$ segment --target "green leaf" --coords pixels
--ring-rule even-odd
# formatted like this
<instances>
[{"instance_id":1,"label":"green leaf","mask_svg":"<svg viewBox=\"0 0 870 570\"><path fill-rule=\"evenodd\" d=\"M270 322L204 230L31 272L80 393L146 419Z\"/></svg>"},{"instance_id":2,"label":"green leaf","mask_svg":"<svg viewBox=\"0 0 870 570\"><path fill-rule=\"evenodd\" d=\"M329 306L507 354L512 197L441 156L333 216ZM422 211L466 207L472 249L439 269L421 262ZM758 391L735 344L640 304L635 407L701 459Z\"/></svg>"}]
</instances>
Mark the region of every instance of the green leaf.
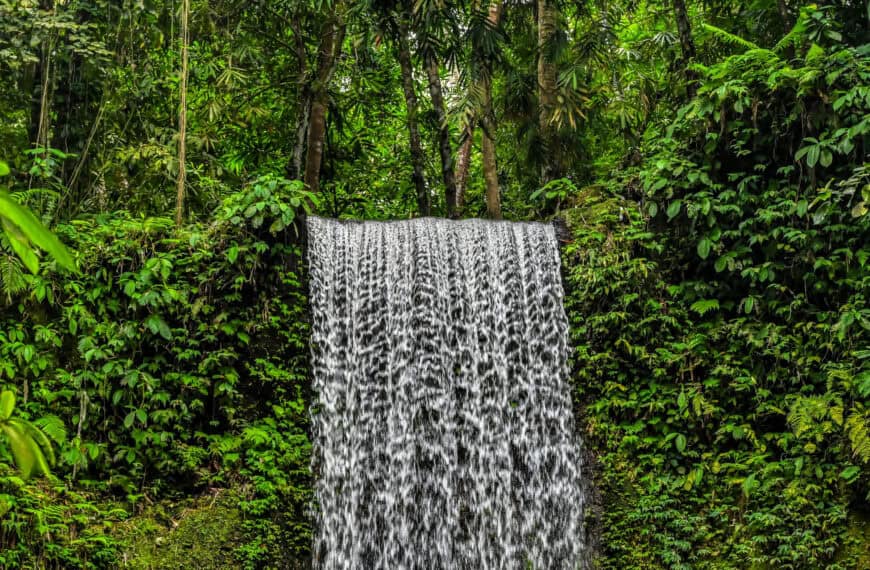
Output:
<instances>
[{"instance_id":1,"label":"green leaf","mask_svg":"<svg viewBox=\"0 0 870 570\"><path fill-rule=\"evenodd\" d=\"M163 318L158 315L151 315L145 319L145 324L150 331L155 334L158 334L167 340L171 340L172 337L170 328Z\"/></svg>"},{"instance_id":2,"label":"green leaf","mask_svg":"<svg viewBox=\"0 0 870 570\"><path fill-rule=\"evenodd\" d=\"M706 259L709 255L711 249L712 243L709 238L702 238L697 245L697 253L702 259Z\"/></svg>"},{"instance_id":3,"label":"green leaf","mask_svg":"<svg viewBox=\"0 0 870 570\"><path fill-rule=\"evenodd\" d=\"M827 150L822 150L820 156L819 163L824 167L829 167L833 161L833 157L831 151Z\"/></svg>"},{"instance_id":4,"label":"green leaf","mask_svg":"<svg viewBox=\"0 0 870 570\"><path fill-rule=\"evenodd\" d=\"M685 452L687 442L686 437L682 434L678 434L675 440L675 446L677 450L681 453Z\"/></svg>"},{"instance_id":5,"label":"green leaf","mask_svg":"<svg viewBox=\"0 0 870 570\"><path fill-rule=\"evenodd\" d=\"M2 495L0 498L0 520L12 508L13 504L9 499L12 498L8 495Z\"/></svg>"},{"instance_id":6,"label":"green leaf","mask_svg":"<svg viewBox=\"0 0 870 570\"><path fill-rule=\"evenodd\" d=\"M852 465L846 468L840 473L840 477L850 483L856 481L861 471L860 467Z\"/></svg>"},{"instance_id":7,"label":"green leaf","mask_svg":"<svg viewBox=\"0 0 870 570\"><path fill-rule=\"evenodd\" d=\"M10 169L7 163L3 161L0 161L0 177L6 176L10 174Z\"/></svg>"},{"instance_id":8,"label":"green leaf","mask_svg":"<svg viewBox=\"0 0 870 570\"><path fill-rule=\"evenodd\" d=\"M674 200L669 206L666 213L669 221L671 220L679 214L682 204L682 200Z\"/></svg>"},{"instance_id":9,"label":"green leaf","mask_svg":"<svg viewBox=\"0 0 870 570\"><path fill-rule=\"evenodd\" d=\"M39 265L39 260L30 243L18 227L11 223L6 218L2 218L2 223L4 231L13 250L18 256L29 271L34 274L38 273Z\"/></svg>"},{"instance_id":10,"label":"green leaf","mask_svg":"<svg viewBox=\"0 0 870 570\"><path fill-rule=\"evenodd\" d=\"M6 436L13 459L20 472L23 479L28 479L33 473L46 475L50 473L48 465L38 443L33 437L38 430L22 420L13 419L0 423L0 429Z\"/></svg>"},{"instance_id":11,"label":"green leaf","mask_svg":"<svg viewBox=\"0 0 870 570\"><path fill-rule=\"evenodd\" d=\"M751 474L743 480L741 486L744 496L748 498L755 489L757 488L758 484L756 479L755 474Z\"/></svg>"},{"instance_id":12,"label":"green leaf","mask_svg":"<svg viewBox=\"0 0 870 570\"><path fill-rule=\"evenodd\" d=\"M812 168L816 165L819 159L820 155L820 145L815 145L810 147L807 153L806 158L806 162L809 167Z\"/></svg>"},{"instance_id":13,"label":"green leaf","mask_svg":"<svg viewBox=\"0 0 870 570\"><path fill-rule=\"evenodd\" d=\"M171 340L172 336L170 328L166 322L161 318L158 324L158 329L159 333L163 338L167 340Z\"/></svg>"},{"instance_id":14,"label":"green leaf","mask_svg":"<svg viewBox=\"0 0 870 570\"><path fill-rule=\"evenodd\" d=\"M29 209L18 204L6 191L0 190L0 215L3 219L5 229L7 221L17 227L27 240L50 254L59 265L71 271L76 271L74 261L66 247L60 240L37 219Z\"/></svg>"},{"instance_id":15,"label":"green leaf","mask_svg":"<svg viewBox=\"0 0 870 570\"><path fill-rule=\"evenodd\" d=\"M10 418L15 406L15 396L13 392L9 390L4 390L0 395L0 421L6 420Z\"/></svg>"},{"instance_id":16,"label":"green leaf","mask_svg":"<svg viewBox=\"0 0 870 570\"><path fill-rule=\"evenodd\" d=\"M696 312L701 315L703 315L712 310L719 310L719 301L715 299L705 299L697 301L691 305L690 309Z\"/></svg>"},{"instance_id":17,"label":"green leaf","mask_svg":"<svg viewBox=\"0 0 870 570\"><path fill-rule=\"evenodd\" d=\"M857 392L861 397L866 398L870 395L870 370L864 370L856 375L853 381L853 384Z\"/></svg>"},{"instance_id":18,"label":"green leaf","mask_svg":"<svg viewBox=\"0 0 870 570\"><path fill-rule=\"evenodd\" d=\"M13 425L9 423L2 423L0 427L5 435L15 463L24 479L29 478L36 464L36 459L34 455L32 447L22 433Z\"/></svg>"}]
</instances>

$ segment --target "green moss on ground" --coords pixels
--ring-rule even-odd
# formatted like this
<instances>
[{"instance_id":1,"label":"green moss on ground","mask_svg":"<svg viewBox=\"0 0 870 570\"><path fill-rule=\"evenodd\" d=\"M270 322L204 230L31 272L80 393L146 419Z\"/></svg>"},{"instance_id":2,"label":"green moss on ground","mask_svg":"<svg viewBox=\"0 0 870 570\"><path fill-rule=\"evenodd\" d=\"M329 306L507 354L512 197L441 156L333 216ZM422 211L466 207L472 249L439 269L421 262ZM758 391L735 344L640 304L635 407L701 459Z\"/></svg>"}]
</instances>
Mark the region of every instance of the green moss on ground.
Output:
<instances>
[{"instance_id":1,"label":"green moss on ground","mask_svg":"<svg viewBox=\"0 0 870 570\"><path fill-rule=\"evenodd\" d=\"M240 496L232 490L219 490L213 494L172 503L158 503L119 526L118 531L128 545L121 561L123 567L138 570L175 570L183 568L195 568L202 570L236 568L241 567L236 555L243 542L242 522L243 516L239 508Z\"/></svg>"}]
</instances>

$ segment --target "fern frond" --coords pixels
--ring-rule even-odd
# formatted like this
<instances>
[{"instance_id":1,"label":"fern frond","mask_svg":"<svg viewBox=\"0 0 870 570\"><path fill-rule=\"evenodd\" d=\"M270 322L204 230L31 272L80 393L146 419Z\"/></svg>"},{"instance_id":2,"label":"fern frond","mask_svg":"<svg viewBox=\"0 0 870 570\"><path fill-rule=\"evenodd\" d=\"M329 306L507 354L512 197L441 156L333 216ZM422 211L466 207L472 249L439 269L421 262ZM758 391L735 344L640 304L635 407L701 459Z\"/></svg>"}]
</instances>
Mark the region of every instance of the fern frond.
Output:
<instances>
[{"instance_id":1,"label":"fern frond","mask_svg":"<svg viewBox=\"0 0 870 570\"><path fill-rule=\"evenodd\" d=\"M870 462L870 418L868 413L859 406L851 409L848 417L845 422L845 428L852 450L853 456L865 463Z\"/></svg>"},{"instance_id":2,"label":"fern frond","mask_svg":"<svg viewBox=\"0 0 870 570\"><path fill-rule=\"evenodd\" d=\"M758 45L720 28L709 24L702 24L703 29L709 33L715 38L723 43L734 46L742 47L748 50L751 49L761 49Z\"/></svg>"},{"instance_id":3,"label":"fern frond","mask_svg":"<svg viewBox=\"0 0 870 570\"><path fill-rule=\"evenodd\" d=\"M9 247L5 242L6 238L4 234L2 238L3 244L2 250L0 250L0 290L6 298L6 302L11 302L12 298L25 289L27 284L23 267L18 258L4 251Z\"/></svg>"},{"instance_id":4,"label":"fern frond","mask_svg":"<svg viewBox=\"0 0 870 570\"><path fill-rule=\"evenodd\" d=\"M790 47L797 47L805 33L807 29L806 22L805 13L802 11L800 16L795 24L789 32L774 45L772 51L779 53Z\"/></svg>"}]
</instances>

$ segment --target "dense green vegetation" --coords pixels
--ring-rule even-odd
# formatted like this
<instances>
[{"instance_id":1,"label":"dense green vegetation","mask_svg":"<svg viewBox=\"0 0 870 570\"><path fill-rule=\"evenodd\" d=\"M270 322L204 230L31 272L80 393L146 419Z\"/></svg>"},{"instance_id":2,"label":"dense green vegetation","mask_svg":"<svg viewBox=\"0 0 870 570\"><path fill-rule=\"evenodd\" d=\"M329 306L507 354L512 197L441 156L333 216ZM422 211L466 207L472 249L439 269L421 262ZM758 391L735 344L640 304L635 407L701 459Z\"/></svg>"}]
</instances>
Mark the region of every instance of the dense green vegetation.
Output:
<instances>
[{"instance_id":1,"label":"dense green vegetation","mask_svg":"<svg viewBox=\"0 0 870 570\"><path fill-rule=\"evenodd\" d=\"M326 1L0 0L0 186L4 231L0 253L0 391L0 446L0 568L176 568L193 559L203 568L298 568L310 564L309 386L303 219L305 213L372 219L439 215L568 220L573 239L563 250L578 409L598 494L589 525L598 533L601 568L865 568L870 566L870 189L870 50L867 5L853 2L578 2ZM48 225L72 252L75 265L41 225Z\"/></svg>"}]
</instances>

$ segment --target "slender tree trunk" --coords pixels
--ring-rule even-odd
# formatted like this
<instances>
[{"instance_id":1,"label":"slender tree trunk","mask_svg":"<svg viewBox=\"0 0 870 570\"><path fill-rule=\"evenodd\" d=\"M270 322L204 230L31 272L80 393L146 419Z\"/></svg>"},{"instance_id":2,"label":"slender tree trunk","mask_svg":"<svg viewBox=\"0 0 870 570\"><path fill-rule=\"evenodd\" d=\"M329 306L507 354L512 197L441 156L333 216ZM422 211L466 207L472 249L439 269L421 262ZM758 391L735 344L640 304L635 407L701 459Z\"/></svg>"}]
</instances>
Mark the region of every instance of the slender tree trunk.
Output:
<instances>
[{"instance_id":1,"label":"slender tree trunk","mask_svg":"<svg viewBox=\"0 0 870 570\"><path fill-rule=\"evenodd\" d=\"M28 132L30 142L33 147L43 146L43 132L47 122L48 112L48 89L50 85L50 63L53 40L49 36L42 44L40 57L34 64L32 78L30 82L30 92L31 96L30 109L30 120ZM54 11L54 0L39 0L39 11Z\"/></svg>"},{"instance_id":2,"label":"slender tree trunk","mask_svg":"<svg viewBox=\"0 0 870 570\"><path fill-rule=\"evenodd\" d=\"M500 191L497 172L496 147L495 141L496 127L492 101L492 62L486 62L482 82L483 101L482 118L482 158L485 186L485 196L487 216L494 219L502 219L500 196ZM501 1L499 0L489 5L488 18L490 23L496 28L499 24L501 8Z\"/></svg>"},{"instance_id":3,"label":"slender tree trunk","mask_svg":"<svg viewBox=\"0 0 870 570\"><path fill-rule=\"evenodd\" d=\"M485 187L485 196L487 216L494 219L502 219L500 192L497 169L494 121L492 117L491 82L487 79L485 83L485 115L490 117L484 119L482 133L482 159Z\"/></svg>"},{"instance_id":4,"label":"slender tree trunk","mask_svg":"<svg viewBox=\"0 0 870 570\"><path fill-rule=\"evenodd\" d=\"M458 150L457 163L455 175L457 212L461 215L465 205L465 200L467 185L467 178L469 173L474 134L475 129L473 120L464 126L461 139L462 143Z\"/></svg>"},{"instance_id":5,"label":"slender tree trunk","mask_svg":"<svg viewBox=\"0 0 870 570\"><path fill-rule=\"evenodd\" d=\"M302 179L304 174L303 167L311 108L311 94L308 82L308 71L307 54L299 20L297 16L290 25L293 31L298 70L298 104L296 116L296 123L293 152L289 163L286 168L288 179Z\"/></svg>"},{"instance_id":6,"label":"slender tree trunk","mask_svg":"<svg viewBox=\"0 0 870 570\"><path fill-rule=\"evenodd\" d=\"M303 164L309 127L309 121L311 113L311 98L307 87L300 90L301 98L297 112L294 147L291 161L287 169L288 178L293 179L301 179L304 173L303 168Z\"/></svg>"},{"instance_id":7,"label":"slender tree trunk","mask_svg":"<svg viewBox=\"0 0 870 570\"><path fill-rule=\"evenodd\" d=\"M779 14L782 19L785 30L787 33L794 24L794 20L785 0L777 0L777 6Z\"/></svg>"},{"instance_id":8,"label":"slender tree trunk","mask_svg":"<svg viewBox=\"0 0 870 570\"><path fill-rule=\"evenodd\" d=\"M418 211L421 216L429 216L431 212L431 200L425 183L424 172L424 160L417 118L418 104L414 85L413 70L409 40L409 31L408 20L410 16L406 11L398 16L398 37L397 48L402 80L402 85L406 104L410 154L413 171L412 178L416 191Z\"/></svg>"},{"instance_id":9,"label":"slender tree trunk","mask_svg":"<svg viewBox=\"0 0 870 570\"><path fill-rule=\"evenodd\" d=\"M341 50L344 37L345 27L336 14L336 6L333 4L333 12L324 24L321 35L317 73L312 88L311 108L308 129L307 152L304 179L305 183L312 192L318 192L320 187L320 173L323 154L326 129L326 114L328 103L328 86Z\"/></svg>"},{"instance_id":10,"label":"slender tree trunk","mask_svg":"<svg viewBox=\"0 0 870 570\"><path fill-rule=\"evenodd\" d=\"M183 205L185 194L186 170L186 138L187 116L187 93L188 69L189 23L190 0L182 0L181 19L182 61L180 91L178 146L178 168L175 222L179 227L182 223L183 217Z\"/></svg>"},{"instance_id":11,"label":"slender tree trunk","mask_svg":"<svg viewBox=\"0 0 870 570\"><path fill-rule=\"evenodd\" d=\"M537 9L538 31L537 46L538 50L537 73L539 96L539 127L544 154L544 158L541 170L541 183L544 184L561 176L561 169L557 137L552 120L557 98L557 70L552 51L557 28L558 14L555 0L537 0Z\"/></svg>"},{"instance_id":12,"label":"slender tree trunk","mask_svg":"<svg viewBox=\"0 0 870 570\"><path fill-rule=\"evenodd\" d=\"M694 97L696 90L695 82L697 78L695 73L689 69L689 65L696 59L696 49L692 35L690 22L685 2L685 0L674 0L674 12L680 40L682 59L680 63L686 80L686 93L689 98Z\"/></svg>"},{"instance_id":13,"label":"slender tree trunk","mask_svg":"<svg viewBox=\"0 0 870 570\"><path fill-rule=\"evenodd\" d=\"M438 137L442 175L445 186L445 193L448 217L453 218L458 217L457 202L457 196L450 139L449 127L447 119L440 78L438 61L431 49L427 49L424 58L424 64L426 69L431 100L439 126Z\"/></svg>"},{"instance_id":14,"label":"slender tree trunk","mask_svg":"<svg viewBox=\"0 0 870 570\"><path fill-rule=\"evenodd\" d=\"M783 24L783 33L785 34L789 33L795 24L795 20L789 9L785 0L777 0L777 8ZM793 44L789 44L783 51L783 58L789 61L794 58L794 48Z\"/></svg>"}]
</instances>

